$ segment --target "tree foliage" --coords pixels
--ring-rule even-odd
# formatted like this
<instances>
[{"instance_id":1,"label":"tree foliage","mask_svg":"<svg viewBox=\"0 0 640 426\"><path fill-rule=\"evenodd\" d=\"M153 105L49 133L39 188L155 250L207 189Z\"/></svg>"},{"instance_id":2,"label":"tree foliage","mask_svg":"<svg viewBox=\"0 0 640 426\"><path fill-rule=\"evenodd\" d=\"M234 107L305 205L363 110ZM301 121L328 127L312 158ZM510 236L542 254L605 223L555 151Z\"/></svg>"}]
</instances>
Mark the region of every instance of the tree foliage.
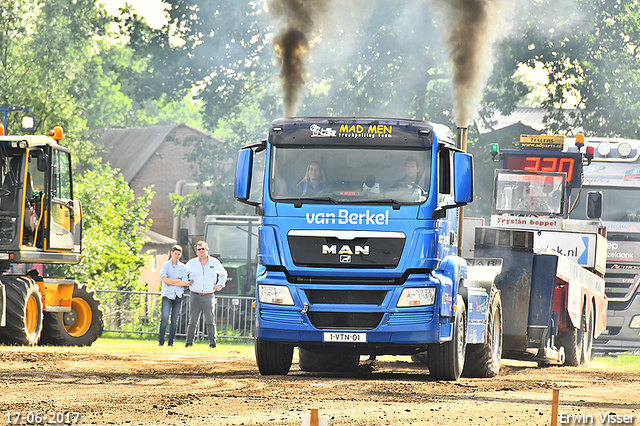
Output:
<instances>
[{"instance_id":1,"label":"tree foliage","mask_svg":"<svg viewBox=\"0 0 640 426\"><path fill-rule=\"evenodd\" d=\"M83 204L83 261L77 266L60 266L56 268L61 275L74 276L96 288L132 288L136 286L140 270L144 263L139 253L142 246L141 232L146 229L145 219L151 194L148 190L146 197L135 199L127 185L114 170L101 166L98 151L88 140L88 130L124 123L130 113L132 101L121 89L117 82L124 70L132 68L137 62L129 49L108 44L105 38L111 19L94 0L7 0L0 3L0 82L2 80L1 105L27 105L39 122L40 132L45 133L54 126L62 126L65 130L65 138L60 142L71 149L76 167L74 191ZM9 126L9 133L16 133L19 116L14 114Z\"/></svg>"},{"instance_id":2,"label":"tree foliage","mask_svg":"<svg viewBox=\"0 0 640 426\"><path fill-rule=\"evenodd\" d=\"M146 258L140 252L143 246L142 233L150 228L147 220L148 208L154 192L147 188L143 197L135 198L132 190L117 171L106 165L88 171L76 181L76 195L83 207L83 260L79 265L58 267L66 274L74 277L80 281L92 283L95 288L106 289L131 290L139 289L138 281L141 269L145 266Z\"/></svg>"},{"instance_id":3,"label":"tree foliage","mask_svg":"<svg viewBox=\"0 0 640 426\"><path fill-rule=\"evenodd\" d=\"M540 67L548 73L547 91L542 106L549 111L547 125L549 131L575 133L578 128L593 136L619 136L633 138L640 138L639 122L640 102L639 80L640 54L638 43L640 39L640 6L638 2L595 0L577 0L569 2L544 0L531 3L524 14L518 15L514 33L501 44L500 64L492 81L503 85L512 80L516 68L521 65L531 68ZM578 111L574 114L566 114L556 110L575 102ZM514 105L508 102L500 103L498 98L495 106Z\"/></svg>"}]
</instances>

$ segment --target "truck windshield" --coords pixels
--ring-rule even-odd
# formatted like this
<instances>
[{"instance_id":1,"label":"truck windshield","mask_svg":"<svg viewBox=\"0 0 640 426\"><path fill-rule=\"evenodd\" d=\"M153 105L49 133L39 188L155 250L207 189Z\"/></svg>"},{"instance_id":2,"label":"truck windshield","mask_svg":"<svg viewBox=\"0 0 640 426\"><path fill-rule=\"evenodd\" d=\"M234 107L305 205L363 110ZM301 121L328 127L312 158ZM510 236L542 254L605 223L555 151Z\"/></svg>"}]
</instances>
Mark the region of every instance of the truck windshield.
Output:
<instances>
[{"instance_id":1,"label":"truck windshield","mask_svg":"<svg viewBox=\"0 0 640 426\"><path fill-rule=\"evenodd\" d=\"M210 248L210 253L222 259L246 259L248 254L249 246L248 225L240 225L228 224L222 225L206 224L206 241ZM257 224L252 228L251 243L251 251L257 250ZM253 256L253 253L249 253L249 257Z\"/></svg>"},{"instance_id":2,"label":"truck windshield","mask_svg":"<svg viewBox=\"0 0 640 426\"><path fill-rule=\"evenodd\" d=\"M586 195L588 191L603 191L602 212L602 221L640 222L640 198L638 198L638 188L629 187L625 188L597 187L591 187L583 189L577 205L570 214L571 219L586 219L586 203L587 197Z\"/></svg>"},{"instance_id":3,"label":"truck windshield","mask_svg":"<svg viewBox=\"0 0 640 426\"><path fill-rule=\"evenodd\" d=\"M494 198L495 210L499 213L509 213L523 215L557 216L563 214L563 203L566 183L564 173L543 173L531 174L519 171L496 170Z\"/></svg>"},{"instance_id":4,"label":"truck windshield","mask_svg":"<svg viewBox=\"0 0 640 426\"><path fill-rule=\"evenodd\" d=\"M270 195L276 201L288 202L353 203L381 203L414 204L426 201L429 191L431 167L431 148L418 150L404 149L382 149L378 148L360 149L324 146L326 147L273 147L270 175Z\"/></svg>"}]
</instances>

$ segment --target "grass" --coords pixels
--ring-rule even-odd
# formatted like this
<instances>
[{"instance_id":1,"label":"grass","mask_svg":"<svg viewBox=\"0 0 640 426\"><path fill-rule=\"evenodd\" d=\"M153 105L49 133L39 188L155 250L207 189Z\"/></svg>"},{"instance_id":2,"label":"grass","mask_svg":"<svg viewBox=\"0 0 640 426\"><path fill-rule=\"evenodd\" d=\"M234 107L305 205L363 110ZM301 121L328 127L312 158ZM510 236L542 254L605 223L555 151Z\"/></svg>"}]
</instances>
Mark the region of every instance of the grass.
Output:
<instances>
[{"instance_id":1,"label":"grass","mask_svg":"<svg viewBox=\"0 0 640 426\"><path fill-rule=\"evenodd\" d=\"M640 354L636 353L634 354L623 354L616 356L598 356L593 358L592 365L596 366L600 366L610 368L630 369L635 370L640 370Z\"/></svg>"},{"instance_id":2,"label":"grass","mask_svg":"<svg viewBox=\"0 0 640 426\"><path fill-rule=\"evenodd\" d=\"M209 348L208 341L195 342L193 346L185 349L185 340L177 340L172 348L165 345L159 348L157 340L148 338L140 338L120 337L111 333L101 337L88 347L69 346L65 347L55 346L36 346L0 345L0 352L33 353L53 353L92 354L96 353L111 354L169 354L174 353L182 355L190 354L195 355L206 355L214 351L221 354L237 354L249 356L253 356L254 351L253 340L227 339L218 339L218 345L216 349Z\"/></svg>"},{"instance_id":3,"label":"grass","mask_svg":"<svg viewBox=\"0 0 640 426\"><path fill-rule=\"evenodd\" d=\"M159 348L157 339L143 338L137 338L121 337L111 333L98 339L92 346L97 351L105 353L114 352L120 353L124 352L133 353L153 353L171 350L190 351L196 354L203 354L208 353L212 350L209 346L208 340L195 342L193 347L185 348L185 340L177 340L172 348L165 345ZM216 352L242 354L252 355L254 350L253 340L247 339L218 339L217 344Z\"/></svg>"}]
</instances>

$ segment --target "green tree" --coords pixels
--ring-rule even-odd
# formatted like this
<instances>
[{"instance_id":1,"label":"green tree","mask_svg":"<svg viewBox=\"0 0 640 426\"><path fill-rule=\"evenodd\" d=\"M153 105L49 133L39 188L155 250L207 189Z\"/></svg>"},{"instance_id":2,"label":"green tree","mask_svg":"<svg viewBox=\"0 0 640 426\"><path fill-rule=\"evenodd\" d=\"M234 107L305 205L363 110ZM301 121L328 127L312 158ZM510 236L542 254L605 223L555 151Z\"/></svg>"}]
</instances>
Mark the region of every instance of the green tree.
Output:
<instances>
[{"instance_id":1,"label":"green tree","mask_svg":"<svg viewBox=\"0 0 640 426\"><path fill-rule=\"evenodd\" d=\"M145 189L145 197L135 198L131 189L118 172L107 165L86 172L81 178L77 179L75 195L81 201L83 208L83 261L77 265L56 267L64 274L72 276L82 282L92 283L95 288L105 289L138 290L140 272L145 264L145 256L139 253L143 244L141 233L149 229L150 223L146 220L149 206L153 193L150 189Z\"/></svg>"},{"instance_id":2,"label":"green tree","mask_svg":"<svg viewBox=\"0 0 640 426\"><path fill-rule=\"evenodd\" d=\"M547 94L541 105L549 111L547 119L547 132L574 134L578 128L594 136L616 136L639 138L640 92L637 88L640 78L637 71L640 67L640 51L638 47L639 34L640 4L636 2L595 0L576 0L572 2L558 2L545 0L531 3L518 17L513 34L502 42L500 61L504 66L498 67L492 81L498 85L505 85L514 80L515 71L521 64L530 68L540 66L548 73ZM578 111L573 114L565 114L556 110L571 103L575 100ZM498 97L495 104L499 109L509 109L513 104L512 100Z\"/></svg>"},{"instance_id":3,"label":"green tree","mask_svg":"<svg viewBox=\"0 0 640 426\"><path fill-rule=\"evenodd\" d=\"M97 7L94 0L8 0L0 3L0 80L2 84L0 103L8 105L22 105L29 106L39 122L42 133L59 124L67 131L61 143L70 148L73 153L76 170L74 189L83 206L83 260L79 265L55 267L59 274L74 276L96 288L135 288L144 260L139 251L142 246L141 232L148 228L145 219L151 193L148 189L145 197L135 199L129 187L115 171L101 165L97 150L88 140L88 126L104 127L126 121L132 103L117 83L119 75L140 65L133 57L131 49L107 44L105 37L110 20L102 7ZM10 132L16 133L18 116L14 115L9 127Z\"/></svg>"}]
</instances>

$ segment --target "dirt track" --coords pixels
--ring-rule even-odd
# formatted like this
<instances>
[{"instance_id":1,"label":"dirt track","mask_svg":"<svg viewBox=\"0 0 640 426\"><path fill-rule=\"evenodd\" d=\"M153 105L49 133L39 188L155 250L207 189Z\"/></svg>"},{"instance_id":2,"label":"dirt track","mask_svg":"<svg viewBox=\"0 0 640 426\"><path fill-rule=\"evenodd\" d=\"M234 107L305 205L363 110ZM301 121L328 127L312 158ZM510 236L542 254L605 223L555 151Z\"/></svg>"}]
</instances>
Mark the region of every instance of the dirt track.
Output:
<instances>
[{"instance_id":1,"label":"dirt track","mask_svg":"<svg viewBox=\"0 0 640 426\"><path fill-rule=\"evenodd\" d=\"M360 374L312 374L300 372L295 361L289 376L259 376L251 350L232 352L222 344L215 351L200 345L187 349L181 346L158 348L150 346L136 350L122 345L122 351L97 341L92 348L50 348L0 347L0 411L3 424L13 419L13 412L54 414L79 411L82 424L185 425L300 425L302 416L318 407L320 416L328 417L328 425L423 425L429 423L444 425L550 425L552 389L560 389L560 414L578 416L593 416L592 424L603 425L599 417L608 414L634 416L632 425L640 425L640 391L639 370L606 367L597 362L588 367L575 368L555 367L541 369L529 364L507 362L496 379L462 379L456 382L432 381L425 367L412 363L407 357L385 358L381 361L362 362ZM561 415L559 424L584 424L588 422L567 422Z\"/></svg>"}]
</instances>

